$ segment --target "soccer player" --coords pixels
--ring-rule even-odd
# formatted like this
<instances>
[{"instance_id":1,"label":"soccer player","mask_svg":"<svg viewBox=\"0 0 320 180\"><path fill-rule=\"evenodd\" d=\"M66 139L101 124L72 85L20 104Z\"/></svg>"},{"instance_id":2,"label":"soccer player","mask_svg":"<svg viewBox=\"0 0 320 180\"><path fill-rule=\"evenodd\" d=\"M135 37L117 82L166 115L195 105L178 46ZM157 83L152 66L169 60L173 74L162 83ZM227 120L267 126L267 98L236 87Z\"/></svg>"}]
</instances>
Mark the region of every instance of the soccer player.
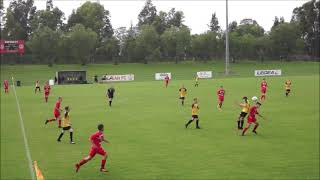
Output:
<instances>
[{"instance_id":1,"label":"soccer player","mask_svg":"<svg viewBox=\"0 0 320 180\"><path fill-rule=\"evenodd\" d=\"M184 86L183 84L179 90L180 98L178 99L181 99L181 104L184 105L185 98L186 96L187 90Z\"/></svg>"},{"instance_id":2,"label":"soccer player","mask_svg":"<svg viewBox=\"0 0 320 180\"><path fill-rule=\"evenodd\" d=\"M268 86L266 81L264 77L260 85L261 95L260 100L263 101L266 99L266 94L267 88Z\"/></svg>"},{"instance_id":3,"label":"soccer player","mask_svg":"<svg viewBox=\"0 0 320 180\"><path fill-rule=\"evenodd\" d=\"M199 107L197 98L195 98L193 99L192 110L192 119L188 121L185 125L185 128L187 128L189 124L190 124L194 121L196 121L196 128L199 129L200 129L199 124L199 119L198 115Z\"/></svg>"},{"instance_id":4,"label":"soccer player","mask_svg":"<svg viewBox=\"0 0 320 180\"><path fill-rule=\"evenodd\" d=\"M98 131L90 136L89 140L92 144L90 151L88 156L83 159L78 163L75 165L76 169L76 172L78 172L81 166L88 162L89 161L97 154L99 154L103 156L101 163L100 171L103 172L108 172L107 168L106 170L105 168L106 160L108 156L108 153L102 148L100 143L103 142L109 143L109 141L108 140L104 138L103 132L104 130L104 126L103 124L99 124L98 127Z\"/></svg>"},{"instance_id":5,"label":"soccer player","mask_svg":"<svg viewBox=\"0 0 320 180\"><path fill-rule=\"evenodd\" d=\"M291 90L291 81L290 80L286 80L285 83L285 87L286 93L285 94L287 98Z\"/></svg>"},{"instance_id":6,"label":"soccer player","mask_svg":"<svg viewBox=\"0 0 320 180\"><path fill-rule=\"evenodd\" d=\"M36 81L35 90L35 94L37 91L38 90L41 94L40 83L39 85L39 80Z\"/></svg>"},{"instance_id":7,"label":"soccer player","mask_svg":"<svg viewBox=\"0 0 320 180\"><path fill-rule=\"evenodd\" d=\"M224 99L225 93L225 89L224 91L223 86L219 86L221 87L217 90L218 101L218 105L217 106L220 112L221 110L222 112L222 106Z\"/></svg>"},{"instance_id":8,"label":"soccer player","mask_svg":"<svg viewBox=\"0 0 320 180\"><path fill-rule=\"evenodd\" d=\"M62 123L63 121L62 128L63 126L62 131L57 140L59 142L61 142L61 139L64 134L65 133L63 132L68 130L70 133L70 144L75 144L73 140L73 130L71 126L70 118L69 114L70 110L69 106L67 106L66 105L63 119Z\"/></svg>"},{"instance_id":9,"label":"soccer player","mask_svg":"<svg viewBox=\"0 0 320 180\"><path fill-rule=\"evenodd\" d=\"M112 104L112 101L114 96L115 90L113 86L111 86L107 91L107 95L109 99L109 105L111 108Z\"/></svg>"},{"instance_id":10,"label":"soccer player","mask_svg":"<svg viewBox=\"0 0 320 180\"><path fill-rule=\"evenodd\" d=\"M4 89L5 93L9 93L9 85L8 80L4 80L3 85L4 85Z\"/></svg>"},{"instance_id":11,"label":"soccer player","mask_svg":"<svg viewBox=\"0 0 320 180\"><path fill-rule=\"evenodd\" d=\"M170 78L168 77L170 76L166 75L165 80L165 85L166 89L169 83Z\"/></svg>"},{"instance_id":12,"label":"soccer player","mask_svg":"<svg viewBox=\"0 0 320 180\"><path fill-rule=\"evenodd\" d=\"M244 136L246 132L250 127L252 123L255 124L254 128L252 132L256 134L257 134L256 129L258 128L259 124L256 119L255 115L257 115L262 118L265 119L263 116L258 113L258 110L261 105L260 101L259 103L258 101L255 105L250 108L250 112L248 117L247 120L247 124L245 128L244 128L242 132L242 136Z\"/></svg>"},{"instance_id":13,"label":"soccer player","mask_svg":"<svg viewBox=\"0 0 320 180\"><path fill-rule=\"evenodd\" d=\"M47 104L48 100L48 97L50 93L51 88L48 82L47 81L44 87L45 103L46 102Z\"/></svg>"},{"instance_id":14,"label":"soccer player","mask_svg":"<svg viewBox=\"0 0 320 180\"><path fill-rule=\"evenodd\" d=\"M59 97L57 102L55 103L55 107L53 113L54 111L54 118L49 119L45 121L45 125L46 124L50 122L58 120L58 127L61 128L61 120L60 113L62 110L61 111L60 106L62 101L62 97Z\"/></svg>"},{"instance_id":15,"label":"soccer player","mask_svg":"<svg viewBox=\"0 0 320 180\"><path fill-rule=\"evenodd\" d=\"M199 78L198 74L195 79L195 85L193 86L198 87L199 83L198 84Z\"/></svg>"},{"instance_id":16,"label":"soccer player","mask_svg":"<svg viewBox=\"0 0 320 180\"><path fill-rule=\"evenodd\" d=\"M240 130L242 130L243 129L244 119L246 116L249 110L250 106L249 101L248 103L248 98L246 97L241 98L245 101L239 104L239 105L242 109L242 110L239 116L237 122L239 131Z\"/></svg>"}]
</instances>

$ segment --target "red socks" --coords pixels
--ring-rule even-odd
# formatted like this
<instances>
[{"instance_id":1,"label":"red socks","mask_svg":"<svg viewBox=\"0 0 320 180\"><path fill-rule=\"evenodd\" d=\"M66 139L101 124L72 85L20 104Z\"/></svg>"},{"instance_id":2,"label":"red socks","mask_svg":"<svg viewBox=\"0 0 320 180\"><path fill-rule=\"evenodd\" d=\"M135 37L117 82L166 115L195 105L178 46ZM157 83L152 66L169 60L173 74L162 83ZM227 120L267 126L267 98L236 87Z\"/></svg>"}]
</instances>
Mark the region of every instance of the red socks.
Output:
<instances>
[{"instance_id":1,"label":"red socks","mask_svg":"<svg viewBox=\"0 0 320 180\"><path fill-rule=\"evenodd\" d=\"M253 131L256 131L257 127L258 129L259 124L256 124L254 127Z\"/></svg>"},{"instance_id":2,"label":"red socks","mask_svg":"<svg viewBox=\"0 0 320 180\"><path fill-rule=\"evenodd\" d=\"M101 162L101 169L104 169L105 168L106 160L107 159L103 159Z\"/></svg>"},{"instance_id":3,"label":"red socks","mask_svg":"<svg viewBox=\"0 0 320 180\"><path fill-rule=\"evenodd\" d=\"M83 159L79 162L80 167L81 166L89 161L86 161L88 160Z\"/></svg>"},{"instance_id":4,"label":"red socks","mask_svg":"<svg viewBox=\"0 0 320 180\"><path fill-rule=\"evenodd\" d=\"M59 118L58 122L60 128L61 126L61 120Z\"/></svg>"},{"instance_id":5,"label":"red socks","mask_svg":"<svg viewBox=\"0 0 320 180\"><path fill-rule=\"evenodd\" d=\"M50 122L57 120L54 118L52 118L47 121Z\"/></svg>"},{"instance_id":6,"label":"red socks","mask_svg":"<svg viewBox=\"0 0 320 180\"><path fill-rule=\"evenodd\" d=\"M245 133L248 129L249 128L244 128L242 134L243 136Z\"/></svg>"}]
</instances>

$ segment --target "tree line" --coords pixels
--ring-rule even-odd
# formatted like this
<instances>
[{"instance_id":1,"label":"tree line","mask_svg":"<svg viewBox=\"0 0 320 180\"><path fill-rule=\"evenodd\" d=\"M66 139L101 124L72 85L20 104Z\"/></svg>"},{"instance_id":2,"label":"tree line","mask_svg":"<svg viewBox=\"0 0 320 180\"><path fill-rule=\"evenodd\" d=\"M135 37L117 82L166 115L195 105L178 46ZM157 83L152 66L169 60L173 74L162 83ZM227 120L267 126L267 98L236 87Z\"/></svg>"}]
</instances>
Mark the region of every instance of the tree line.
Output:
<instances>
[{"instance_id":1,"label":"tree line","mask_svg":"<svg viewBox=\"0 0 320 180\"><path fill-rule=\"evenodd\" d=\"M212 59L225 59L225 32L221 28L216 13L212 14L211 19L208 23L208 30L204 33L191 35L189 27L184 24L184 13L173 8L167 12L157 10L151 0L146 0L145 4L138 16L138 24L114 29L112 26L110 12L101 4L88 1L73 11L64 24L66 18L64 14L58 7L54 7L52 0L47 0L45 10L37 10L33 0L12 0L4 14L3 0L1 0L1 39L11 40L22 39L26 41L26 53L22 56L11 54L2 55L1 63L15 63L20 62L50 64L59 63L106 63L135 62L146 63L154 61L172 61L177 63L187 59L206 61ZM319 23L320 2L315 0L311 0L293 10L291 20L286 22L283 17L275 17L271 30L267 32L253 19L243 19L238 24L235 20L229 24L230 54L232 61L247 59L251 60L286 59L300 58L305 59L319 59Z\"/></svg>"}]
</instances>

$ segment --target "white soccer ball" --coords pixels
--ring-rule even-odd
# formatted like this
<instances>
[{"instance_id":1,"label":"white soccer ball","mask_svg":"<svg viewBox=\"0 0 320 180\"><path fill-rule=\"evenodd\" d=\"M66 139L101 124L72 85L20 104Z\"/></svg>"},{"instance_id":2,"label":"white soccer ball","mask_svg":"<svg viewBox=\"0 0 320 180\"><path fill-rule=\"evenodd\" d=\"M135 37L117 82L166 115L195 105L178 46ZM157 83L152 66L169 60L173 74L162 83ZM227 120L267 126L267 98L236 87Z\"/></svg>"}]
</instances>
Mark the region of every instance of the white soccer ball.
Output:
<instances>
[{"instance_id":1,"label":"white soccer ball","mask_svg":"<svg viewBox=\"0 0 320 180\"><path fill-rule=\"evenodd\" d=\"M252 99L252 101L257 101L259 99L255 96L253 96Z\"/></svg>"}]
</instances>

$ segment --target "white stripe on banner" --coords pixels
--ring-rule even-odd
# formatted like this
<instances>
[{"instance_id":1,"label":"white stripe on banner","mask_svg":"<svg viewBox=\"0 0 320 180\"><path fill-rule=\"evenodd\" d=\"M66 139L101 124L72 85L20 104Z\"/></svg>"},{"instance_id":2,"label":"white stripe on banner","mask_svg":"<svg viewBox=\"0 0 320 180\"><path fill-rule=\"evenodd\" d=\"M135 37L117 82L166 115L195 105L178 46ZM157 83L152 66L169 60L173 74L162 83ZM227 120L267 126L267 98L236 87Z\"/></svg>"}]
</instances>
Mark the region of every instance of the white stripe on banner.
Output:
<instances>
[{"instance_id":1,"label":"white stripe on banner","mask_svg":"<svg viewBox=\"0 0 320 180\"><path fill-rule=\"evenodd\" d=\"M24 141L24 145L28 162L31 178L33 180L35 180L35 173L33 167L33 165L30 152L26 135L24 123L22 116L22 115L18 98L16 92L14 82L14 80L12 76L13 90L15 97L17 105L18 111L20 118L21 131L23 136Z\"/></svg>"}]
</instances>

